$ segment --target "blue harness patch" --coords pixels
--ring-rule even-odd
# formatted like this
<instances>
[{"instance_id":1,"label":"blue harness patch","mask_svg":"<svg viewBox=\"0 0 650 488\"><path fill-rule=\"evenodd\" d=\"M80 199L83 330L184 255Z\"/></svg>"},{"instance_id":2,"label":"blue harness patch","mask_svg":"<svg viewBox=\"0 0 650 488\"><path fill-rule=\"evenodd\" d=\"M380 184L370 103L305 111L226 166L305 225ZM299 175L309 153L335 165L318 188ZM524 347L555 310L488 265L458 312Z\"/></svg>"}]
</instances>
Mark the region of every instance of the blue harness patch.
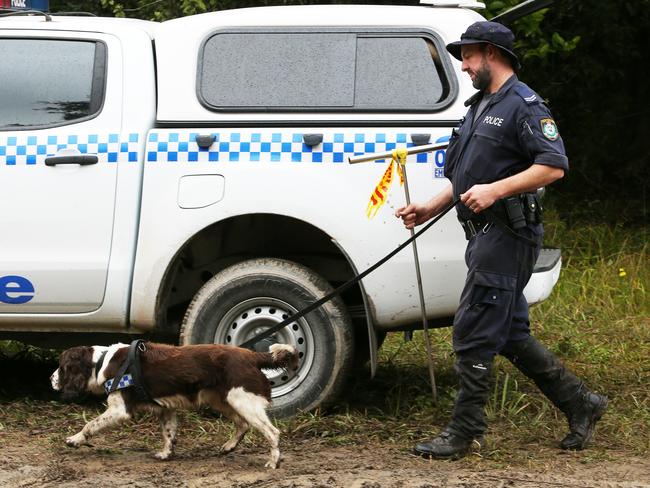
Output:
<instances>
[{"instance_id":1,"label":"blue harness patch","mask_svg":"<svg viewBox=\"0 0 650 488\"><path fill-rule=\"evenodd\" d=\"M120 380L115 390L124 389L134 385L133 377L129 374L124 374ZM104 383L104 387L107 394L111 393L110 389L115 379L113 378L108 380Z\"/></svg>"}]
</instances>

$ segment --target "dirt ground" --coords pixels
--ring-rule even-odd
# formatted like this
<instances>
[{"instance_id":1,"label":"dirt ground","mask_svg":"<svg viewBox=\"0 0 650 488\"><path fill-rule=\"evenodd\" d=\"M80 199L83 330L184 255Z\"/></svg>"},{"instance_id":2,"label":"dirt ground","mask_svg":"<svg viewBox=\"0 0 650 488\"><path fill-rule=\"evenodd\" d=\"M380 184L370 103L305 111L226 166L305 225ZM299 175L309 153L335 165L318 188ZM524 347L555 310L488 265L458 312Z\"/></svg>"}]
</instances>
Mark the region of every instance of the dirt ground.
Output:
<instances>
[{"instance_id":1,"label":"dirt ground","mask_svg":"<svg viewBox=\"0 0 650 488\"><path fill-rule=\"evenodd\" d=\"M91 441L92 445L74 449L65 446L64 439L78 431L85 423L104 409L103 398L63 404L49 386L49 376L56 363L0 358L0 487L85 487L100 488L134 487L337 488L407 488L600 487L615 488L650 487L650 459L618 446L609 448L604 442L618 437L615 431L607 435L601 430L592 448L579 452L563 452L556 447L565 427L558 421L555 431L536 426L531 435L524 435L506 421L495 422L488 434L488 444L484 450L457 461L432 461L413 456L410 451L414 439L427 437L439 422L407 417L374 416L360 409L346 413L315 415L307 414L277 424L283 431L281 442L282 462L277 470L264 468L270 451L260 434L248 434L236 451L223 456L217 451L232 433L231 425L210 412L182 412L179 416L178 442L175 457L168 461L157 461L152 454L162 445L155 418L145 416L99 435ZM370 405L378 403L375 397L367 397ZM374 388L383 393L380 384Z\"/></svg>"},{"instance_id":2,"label":"dirt ground","mask_svg":"<svg viewBox=\"0 0 650 488\"><path fill-rule=\"evenodd\" d=\"M91 447L73 449L63 446L63 435L49 431L16 429L6 426L0 433L0 486L12 487L238 487L278 487L287 488L310 487L382 488L391 487L416 488L451 487L477 488L490 487L650 487L650 460L631 458L620 453L609 453L606 459L591 460L587 452L566 454L545 447L531 446L531 466L510 467L482 459L478 454L461 461L431 461L415 457L404 449L388 445L330 446L313 440L284 442L283 461L277 471L264 468L268 452L262 441L241 448L231 454L221 455L215 450L195 445L181 430L176 458L164 462L155 460L148 448L134 446L127 436L115 441L115 436L98 437Z\"/></svg>"}]
</instances>

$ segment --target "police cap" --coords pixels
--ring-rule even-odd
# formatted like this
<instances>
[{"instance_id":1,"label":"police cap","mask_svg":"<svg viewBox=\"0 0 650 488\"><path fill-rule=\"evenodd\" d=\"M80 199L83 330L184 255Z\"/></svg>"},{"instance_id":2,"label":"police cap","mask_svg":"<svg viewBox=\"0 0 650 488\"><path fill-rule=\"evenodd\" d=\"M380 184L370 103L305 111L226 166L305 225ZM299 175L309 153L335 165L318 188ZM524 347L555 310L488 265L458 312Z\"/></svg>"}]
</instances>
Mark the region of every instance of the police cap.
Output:
<instances>
[{"instance_id":1,"label":"police cap","mask_svg":"<svg viewBox=\"0 0 650 488\"><path fill-rule=\"evenodd\" d=\"M509 58L514 68L519 68L519 60L513 50L514 35L511 30L502 24L497 22L485 21L481 21L471 24L461 36L461 40L447 44L446 49L457 59L462 61L461 52L461 45L481 43L489 43L501 49Z\"/></svg>"}]
</instances>

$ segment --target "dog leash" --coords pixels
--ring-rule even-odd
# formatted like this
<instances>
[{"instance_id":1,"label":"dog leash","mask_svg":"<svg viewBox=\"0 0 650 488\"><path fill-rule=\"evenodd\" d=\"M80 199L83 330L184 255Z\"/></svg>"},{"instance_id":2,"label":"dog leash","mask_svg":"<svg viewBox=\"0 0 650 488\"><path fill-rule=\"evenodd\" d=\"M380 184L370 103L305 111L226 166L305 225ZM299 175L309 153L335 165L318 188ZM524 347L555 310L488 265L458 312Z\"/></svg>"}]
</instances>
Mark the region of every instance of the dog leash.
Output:
<instances>
[{"instance_id":1,"label":"dog leash","mask_svg":"<svg viewBox=\"0 0 650 488\"><path fill-rule=\"evenodd\" d=\"M293 315L274 325L268 329L256 335L238 346L251 349L258 342L274 334L283 328L326 303L355 284L382 265L410 244L421 235L434 225L446 214L460 202L460 199L456 199L430 222L388 254L366 270L352 278L328 294Z\"/></svg>"}]
</instances>

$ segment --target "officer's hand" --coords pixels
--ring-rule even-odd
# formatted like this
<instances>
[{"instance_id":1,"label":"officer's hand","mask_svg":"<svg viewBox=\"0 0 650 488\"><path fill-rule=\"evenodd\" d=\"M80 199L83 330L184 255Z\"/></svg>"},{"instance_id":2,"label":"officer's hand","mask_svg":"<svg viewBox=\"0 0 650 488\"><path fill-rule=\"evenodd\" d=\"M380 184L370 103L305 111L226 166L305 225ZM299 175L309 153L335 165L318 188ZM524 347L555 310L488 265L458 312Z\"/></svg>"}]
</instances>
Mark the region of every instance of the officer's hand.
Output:
<instances>
[{"instance_id":1,"label":"officer's hand","mask_svg":"<svg viewBox=\"0 0 650 488\"><path fill-rule=\"evenodd\" d=\"M424 205L411 203L410 205L396 209L395 216L402 219L406 228L411 229L427 220L431 217L429 209Z\"/></svg>"},{"instance_id":2,"label":"officer's hand","mask_svg":"<svg viewBox=\"0 0 650 488\"><path fill-rule=\"evenodd\" d=\"M500 197L492 184L478 184L473 186L466 192L460 195L461 202L468 208L477 214L493 205L495 201Z\"/></svg>"}]
</instances>

